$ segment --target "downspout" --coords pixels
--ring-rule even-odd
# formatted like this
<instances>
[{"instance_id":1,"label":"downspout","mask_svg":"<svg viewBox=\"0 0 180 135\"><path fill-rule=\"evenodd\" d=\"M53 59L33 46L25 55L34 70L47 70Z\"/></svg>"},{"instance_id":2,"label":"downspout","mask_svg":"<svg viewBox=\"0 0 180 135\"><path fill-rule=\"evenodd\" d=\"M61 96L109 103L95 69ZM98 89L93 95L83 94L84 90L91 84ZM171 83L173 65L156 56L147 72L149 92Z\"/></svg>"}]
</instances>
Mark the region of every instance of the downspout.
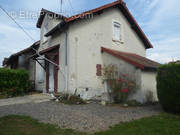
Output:
<instances>
[{"instance_id":1,"label":"downspout","mask_svg":"<svg viewBox=\"0 0 180 135\"><path fill-rule=\"evenodd\" d=\"M66 91L68 92L69 88L69 80L68 82L69 78L68 80L69 76L68 78L69 74L69 52L68 39L68 32L67 31L63 32L65 33L65 60L66 74L66 83L65 81L66 85L65 83L66 87Z\"/></svg>"}]
</instances>

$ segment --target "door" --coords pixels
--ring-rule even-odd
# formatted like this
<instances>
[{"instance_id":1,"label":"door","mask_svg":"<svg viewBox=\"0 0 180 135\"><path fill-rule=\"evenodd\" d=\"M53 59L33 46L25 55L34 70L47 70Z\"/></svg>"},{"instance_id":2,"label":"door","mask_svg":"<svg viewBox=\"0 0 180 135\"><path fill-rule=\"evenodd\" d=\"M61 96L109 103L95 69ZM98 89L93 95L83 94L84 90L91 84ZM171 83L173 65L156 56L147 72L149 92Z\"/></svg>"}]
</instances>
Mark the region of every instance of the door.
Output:
<instances>
[{"instance_id":1,"label":"door","mask_svg":"<svg viewBox=\"0 0 180 135\"><path fill-rule=\"evenodd\" d=\"M54 92L54 65L53 64L49 64L49 92Z\"/></svg>"}]
</instances>

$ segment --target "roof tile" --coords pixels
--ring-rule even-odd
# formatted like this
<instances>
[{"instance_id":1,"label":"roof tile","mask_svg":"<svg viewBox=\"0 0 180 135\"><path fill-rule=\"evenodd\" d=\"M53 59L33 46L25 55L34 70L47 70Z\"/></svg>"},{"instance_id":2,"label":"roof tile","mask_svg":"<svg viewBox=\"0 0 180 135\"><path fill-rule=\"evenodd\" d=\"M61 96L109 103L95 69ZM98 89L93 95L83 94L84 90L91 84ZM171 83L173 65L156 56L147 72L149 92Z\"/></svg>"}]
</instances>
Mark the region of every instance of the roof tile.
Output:
<instances>
[{"instance_id":1,"label":"roof tile","mask_svg":"<svg viewBox=\"0 0 180 135\"><path fill-rule=\"evenodd\" d=\"M150 68L153 69L157 69L160 65L160 64L147 58L141 56L136 54L132 53L123 52L110 49L102 47L101 46L101 51L104 52L105 52L112 55L125 61L133 65L142 69Z\"/></svg>"}]
</instances>

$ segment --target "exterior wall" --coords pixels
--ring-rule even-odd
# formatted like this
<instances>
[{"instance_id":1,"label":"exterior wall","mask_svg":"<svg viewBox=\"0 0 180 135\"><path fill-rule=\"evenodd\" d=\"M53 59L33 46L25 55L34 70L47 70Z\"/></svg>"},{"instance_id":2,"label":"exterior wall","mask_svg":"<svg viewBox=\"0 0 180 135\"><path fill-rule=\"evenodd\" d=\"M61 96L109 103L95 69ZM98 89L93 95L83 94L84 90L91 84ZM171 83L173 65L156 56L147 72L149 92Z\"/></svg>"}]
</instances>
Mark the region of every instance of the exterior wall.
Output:
<instances>
[{"instance_id":1,"label":"exterior wall","mask_svg":"<svg viewBox=\"0 0 180 135\"><path fill-rule=\"evenodd\" d=\"M67 67L65 64L66 51L65 42L66 44L65 38L66 40L66 34L64 33L56 33L52 36L48 37L46 41L45 42L43 41L44 33L43 29L44 25L48 22L48 31L50 30L58 24L61 20L55 20L49 19L46 15L45 17L41 27L41 41L39 51L41 51L50 47L60 44L59 53L59 58L60 70L58 72L58 92L62 92L66 89L66 85ZM46 74L43 68L43 73L41 73L41 76L43 76L44 79L42 80L43 79L38 80L39 76L38 72L40 72L42 71L42 67L37 63L36 64L36 72L37 70L36 77L36 89L39 90L43 90L43 92L46 92ZM41 78L43 77L39 77Z\"/></svg>"},{"instance_id":2,"label":"exterior wall","mask_svg":"<svg viewBox=\"0 0 180 135\"><path fill-rule=\"evenodd\" d=\"M66 40L66 34L64 33L57 33L57 34L51 37L49 41L49 46L51 46L55 45L60 44L59 53L59 62L60 68L58 72L58 92L64 92L66 88L66 83L67 67L65 63L66 63L66 43L65 38Z\"/></svg>"},{"instance_id":3,"label":"exterior wall","mask_svg":"<svg viewBox=\"0 0 180 135\"><path fill-rule=\"evenodd\" d=\"M102 58L103 56L103 65L107 66L111 64L115 65L118 69L119 72L125 74L130 77L134 80L136 81L137 88L137 92L135 94L131 95L130 94L130 99L128 100L134 99L140 102L142 102L141 96L140 96L142 92L141 87L142 82L141 77L141 73L142 71L134 66L120 59L106 53L103 53Z\"/></svg>"},{"instance_id":4,"label":"exterior wall","mask_svg":"<svg viewBox=\"0 0 180 135\"><path fill-rule=\"evenodd\" d=\"M40 46L39 51L43 50L49 47L49 39L52 37L48 37L46 41L44 41L44 36L46 33L44 31L44 27L47 23L48 24L47 28L48 26L47 32L51 30L53 28L62 21L58 19L54 19L50 18L46 15L44 18L44 19L41 26L40 33Z\"/></svg>"},{"instance_id":5,"label":"exterior wall","mask_svg":"<svg viewBox=\"0 0 180 135\"><path fill-rule=\"evenodd\" d=\"M45 93L45 85L46 87L45 82L45 73L44 69L40 66L38 62L37 61L35 65L36 69L35 82L35 89L39 91L44 91ZM43 63L42 60L41 62Z\"/></svg>"},{"instance_id":6,"label":"exterior wall","mask_svg":"<svg viewBox=\"0 0 180 135\"><path fill-rule=\"evenodd\" d=\"M125 18L119 10L120 9L113 8L106 10L101 14L94 16L94 19L88 19L82 20L75 22L69 26L69 47L70 45L69 53L70 57L69 62L69 74L68 78L69 82L68 87L69 92L72 93L77 89L81 95L89 95L84 97L88 98L99 95L104 92L104 87L100 79L96 75L96 64L104 64L103 57L102 59L101 48L102 46L108 48L127 52L136 53L140 55L145 57L146 55L145 47L137 35L133 30ZM124 42L115 42L111 39L113 38L112 23L113 20L118 20L122 24L123 28L123 32Z\"/></svg>"},{"instance_id":7,"label":"exterior wall","mask_svg":"<svg viewBox=\"0 0 180 135\"><path fill-rule=\"evenodd\" d=\"M152 72L148 71L150 72L146 71L143 71L142 74L141 78L142 82L142 85L141 85L143 93L144 93L145 96L149 90L150 91L153 93L153 99L154 101L158 101L157 94L156 83L157 85L156 80L157 73L156 72Z\"/></svg>"},{"instance_id":8,"label":"exterior wall","mask_svg":"<svg viewBox=\"0 0 180 135\"><path fill-rule=\"evenodd\" d=\"M30 59L29 62L29 68L30 72L29 70L30 77L30 81L31 80L35 81L35 77L36 69L36 62L34 60Z\"/></svg>"}]
</instances>

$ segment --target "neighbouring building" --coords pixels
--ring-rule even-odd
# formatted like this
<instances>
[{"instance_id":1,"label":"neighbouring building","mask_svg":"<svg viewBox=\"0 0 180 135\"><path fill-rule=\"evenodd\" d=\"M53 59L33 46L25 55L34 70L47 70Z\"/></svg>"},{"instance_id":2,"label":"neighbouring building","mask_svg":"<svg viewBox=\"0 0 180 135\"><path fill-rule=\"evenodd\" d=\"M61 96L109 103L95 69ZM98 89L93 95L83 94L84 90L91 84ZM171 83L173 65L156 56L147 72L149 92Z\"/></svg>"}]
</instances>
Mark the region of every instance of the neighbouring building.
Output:
<instances>
[{"instance_id":1,"label":"neighbouring building","mask_svg":"<svg viewBox=\"0 0 180 135\"><path fill-rule=\"evenodd\" d=\"M21 51L11 55L9 58L4 58L3 65L4 68L15 69L24 69L29 71L29 77L31 78L29 78L33 85L35 83L36 69L36 61L34 61L31 57L35 52L32 48L33 46L33 48L38 50L40 43L40 41L35 42L34 44L27 48Z\"/></svg>"}]
</instances>

